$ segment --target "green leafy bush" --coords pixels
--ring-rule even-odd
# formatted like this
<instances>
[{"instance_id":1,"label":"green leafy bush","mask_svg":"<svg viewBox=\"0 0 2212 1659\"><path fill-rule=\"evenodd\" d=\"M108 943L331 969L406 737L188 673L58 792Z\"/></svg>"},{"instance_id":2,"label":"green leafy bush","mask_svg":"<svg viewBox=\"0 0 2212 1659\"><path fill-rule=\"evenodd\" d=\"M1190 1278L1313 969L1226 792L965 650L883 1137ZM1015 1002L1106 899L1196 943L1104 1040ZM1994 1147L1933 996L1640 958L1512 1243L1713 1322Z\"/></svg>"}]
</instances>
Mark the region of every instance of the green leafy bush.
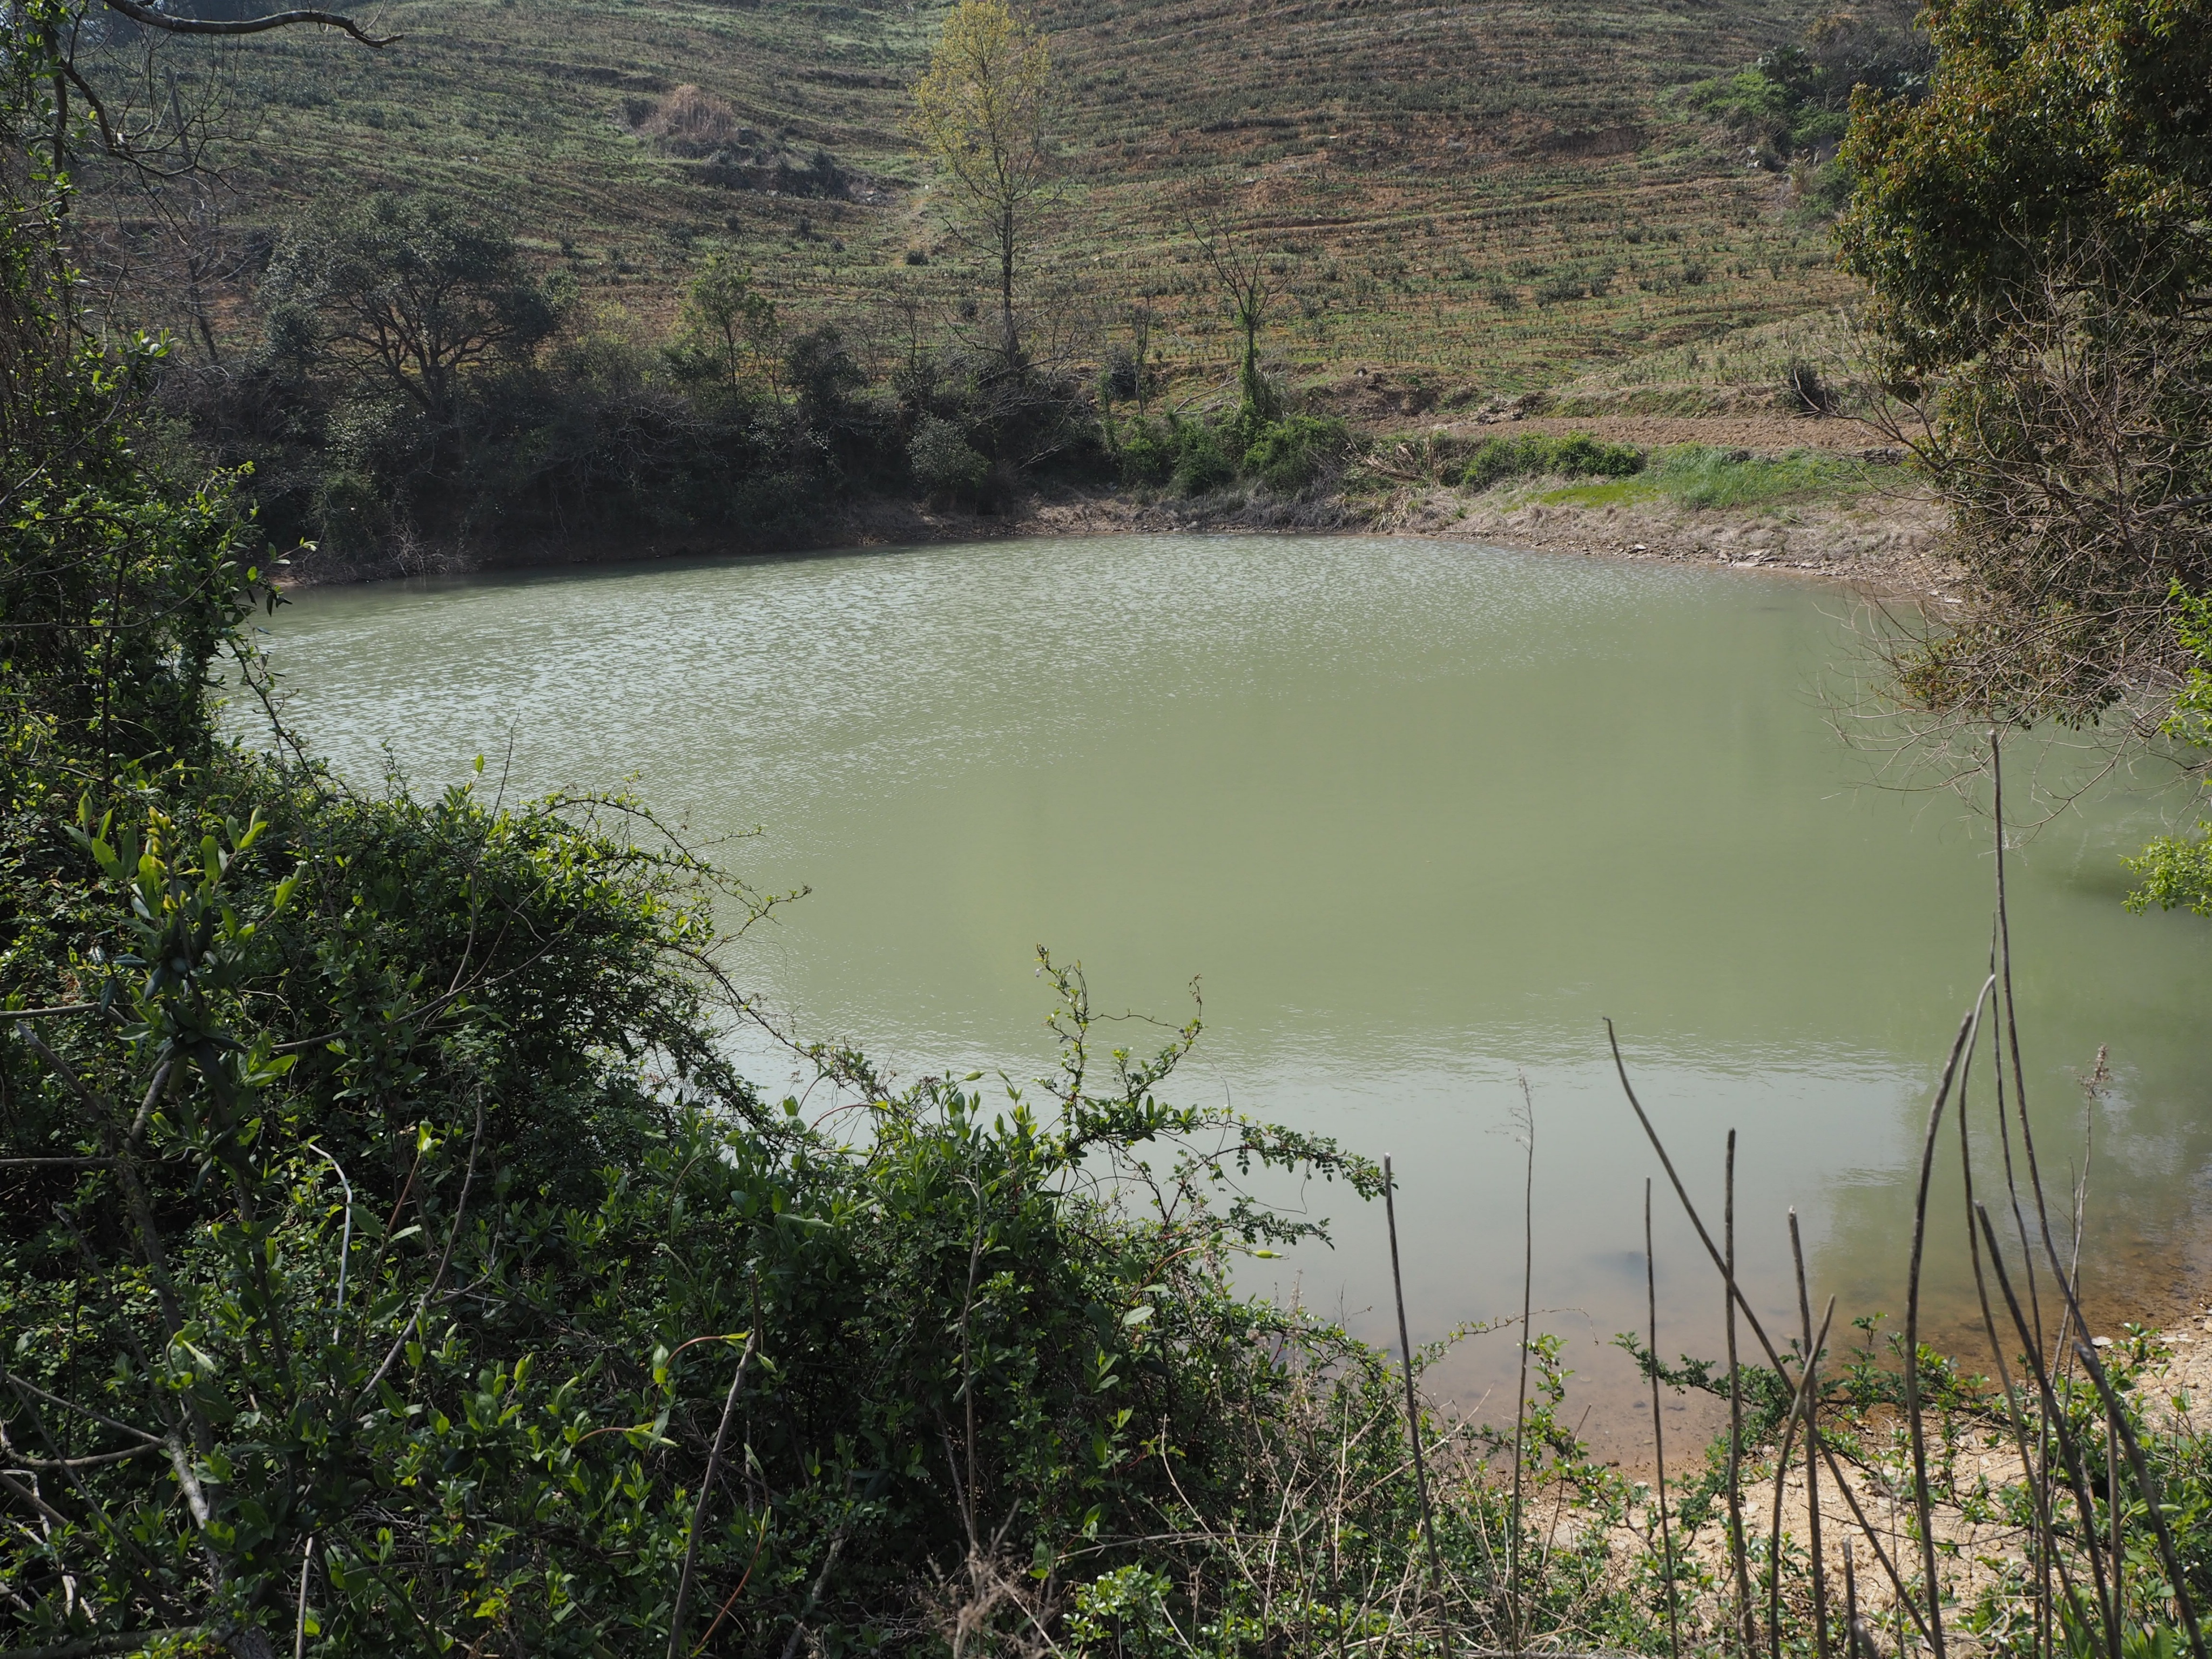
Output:
<instances>
[{"instance_id":1,"label":"green leafy bush","mask_svg":"<svg viewBox=\"0 0 2212 1659\"><path fill-rule=\"evenodd\" d=\"M1237 462L1222 434L1209 422L1177 420L1172 427L1173 461L1171 484L1182 494L1193 495L1204 494L1234 484L1238 475Z\"/></svg>"},{"instance_id":2,"label":"green leafy bush","mask_svg":"<svg viewBox=\"0 0 2212 1659\"><path fill-rule=\"evenodd\" d=\"M1514 477L1553 476L1570 477L1626 477L1641 471L1647 463L1644 453L1632 447L1603 443L1587 434L1577 433L1557 438L1532 434L1488 438L1469 458L1461 480L1467 487L1483 490Z\"/></svg>"},{"instance_id":3,"label":"green leafy bush","mask_svg":"<svg viewBox=\"0 0 2212 1659\"><path fill-rule=\"evenodd\" d=\"M1328 462L1346 453L1352 441L1348 427L1340 419L1300 415L1273 422L1263 426L1243 454L1243 470L1273 489L1289 493L1309 484Z\"/></svg>"},{"instance_id":4,"label":"green leafy bush","mask_svg":"<svg viewBox=\"0 0 2212 1659\"><path fill-rule=\"evenodd\" d=\"M972 498L981 494L989 477L990 465L987 458L975 449L956 424L934 416L925 416L919 421L908 446L908 456L916 482L929 494L954 498Z\"/></svg>"}]
</instances>

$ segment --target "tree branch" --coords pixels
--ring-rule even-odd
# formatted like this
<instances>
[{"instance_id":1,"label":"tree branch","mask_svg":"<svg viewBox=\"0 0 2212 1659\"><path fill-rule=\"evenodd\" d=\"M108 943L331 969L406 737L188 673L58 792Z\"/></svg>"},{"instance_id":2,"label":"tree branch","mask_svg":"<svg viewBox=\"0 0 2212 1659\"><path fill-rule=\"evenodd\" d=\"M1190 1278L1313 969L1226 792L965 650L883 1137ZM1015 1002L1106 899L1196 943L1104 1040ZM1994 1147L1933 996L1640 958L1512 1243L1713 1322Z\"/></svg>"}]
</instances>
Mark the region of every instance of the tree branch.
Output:
<instances>
[{"instance_id":1,"label":"tree branch","mask_svg":"<svg viewBox=\"0 0 2212 1659\"><path fill-rule=\"evenodd\" d=\"M295 9L251 19L220 20L174 16L136 0L105 0L112 9L147 27L173 33L225 36L247 35L297 25L318 25L339 29L366 46L377 49L398 41L403 36L372 36L346 15L313 9Z\"/></svg>"}]
</instances>

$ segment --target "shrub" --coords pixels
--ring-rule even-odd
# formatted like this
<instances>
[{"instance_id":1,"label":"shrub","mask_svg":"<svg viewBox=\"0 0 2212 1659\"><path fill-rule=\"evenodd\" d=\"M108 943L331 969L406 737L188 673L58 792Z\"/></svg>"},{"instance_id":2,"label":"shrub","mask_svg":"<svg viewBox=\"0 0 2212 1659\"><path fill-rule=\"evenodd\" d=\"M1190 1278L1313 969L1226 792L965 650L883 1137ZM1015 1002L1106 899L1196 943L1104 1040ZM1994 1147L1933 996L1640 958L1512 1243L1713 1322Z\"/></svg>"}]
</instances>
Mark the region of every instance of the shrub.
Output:
<instances>
[{"instance_id":1,"label":"shrub","mask_svg":"<svg viewBox=\"0 0 2212 1659\"><path fill-rule=\"evenodd\" d=\"M1350 444L1350 432L1341 419L1294 416L1267 424L1245 451L1243 469L1273 489L1288 492L1305 487L1328 460L1342 454Z\"/></svg>"},{"instance_id":2,"label":"shrub","mask_svg":"<svg viewBox=\"0 0 2212 1659\"><path fill-rule=\"evenodd\" d=\"M1812 364L1793 360L1784 368L1782 388L1784 406L1793 413L1822 417L1833 412L1836 402L1835 394Z\"/></svg>"},{"instance_id":3,"label":"shrub","mask_svg":"<svg viewBox=\"0 0 2212 1659\"><path fill-rule=\"evenodd\" d=\"M1557 438L1533 435L1494 437L1486 441L1469 459L1462 482L1469 488L1484 489L1514 477L1551 475L1571 477L1628 477L1644 470L1647 457L1634 447L1602 443L1587 434L1577 433Z\"/></svg>"},{"instance_id":4,"label":"shrub","mask_svg":"<svg viewBox=\"0 0 2212 1659\"><path fill-rule=\"evenodd\" d=\"M1174 472L1176 459L1172 424L1140 419L1131 422L1121 431L1118 457L1121 477L1125 484L1155 485L1165 483Z\"/></svg>"},{"instance_id":5,"label":"shrub","mask_svg":"<svg viewBox=\"0 0 2212 1659\"><path fill-rule=\"evenodd\" d=\"M989 474L989 461L969 443L957 424L933 416L922 416L908 445L908 457L916 481L930 494L951 497L972 497L981 494Z\"/></svg>"},{"instance_id":6,"label":"shrub","mask_svg":"<svg viewBox=\"0 0 2212 1659\"><path fill-rule=\"evenodd\" d=\"M1172 481L1176 489L1187 495L1200 495L1235 483L1238 469L1214 427L1204 422L1175 420L1170 426L1174 458Z\"/></svg>"}]
</instances>

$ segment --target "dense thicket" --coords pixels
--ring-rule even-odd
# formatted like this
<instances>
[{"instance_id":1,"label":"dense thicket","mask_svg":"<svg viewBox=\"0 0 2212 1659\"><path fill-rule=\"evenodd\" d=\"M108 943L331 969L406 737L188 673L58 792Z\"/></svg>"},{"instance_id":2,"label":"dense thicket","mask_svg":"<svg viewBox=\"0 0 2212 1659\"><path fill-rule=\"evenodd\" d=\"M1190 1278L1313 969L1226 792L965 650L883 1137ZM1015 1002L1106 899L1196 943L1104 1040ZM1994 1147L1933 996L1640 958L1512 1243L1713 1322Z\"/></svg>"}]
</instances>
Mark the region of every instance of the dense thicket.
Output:
<instances>
[{"instance_id":1,"label":"dense thicket","mask_svg":"<svg viewBox=\"0 0 2212 1659\"><path fill-rule=\"evenodd\" d=\"M1200 491L1247 480L1295 494L1347 448L1340 424L1249 413L1161 421L1117 412L1113 368L1095 389L1064 360L951 324L890 349L829 325L793 329L742 270L718 256L703 262L666 337L580 310L566 281L534 276L512 231L429 197L374 194L297 223L278 240L253 297L260 332L249 350L213 362L163 366L163 403L183 417L198 452L232 469L250 468L250 490L270 544L302 551L303 572L341 575L568 548L622 548L687 537L723 549L798 546L819 539L856 503L888 497L988 512L1040 484L1126 483Z\"/></svg>"},{"instance_id":2,"label":"dense thicket","mask_svg":"<svg viewBox=\"0 0 2212 1659\"><path fill-rule=\"evenodd\" d=\"M1910 437L1955 515L1955 550L1972 576L1972 603L1960 623L1920 641L1900 665L1904 693L1923 706L1976 719L2096 720L2118 703L2155 708L2191 658L2178 635L2176 595L2212 588L2211 250L2203 231L2212 212L2212 13L2188 0L2080 0L2014 6L1954 0L1924 15L1939 59L1923 101L1860 95L1844 155L1859 182L1839 231L1844 263L1869 282L1883 381L1918 417Z\"/></svg>"}]
</instances>

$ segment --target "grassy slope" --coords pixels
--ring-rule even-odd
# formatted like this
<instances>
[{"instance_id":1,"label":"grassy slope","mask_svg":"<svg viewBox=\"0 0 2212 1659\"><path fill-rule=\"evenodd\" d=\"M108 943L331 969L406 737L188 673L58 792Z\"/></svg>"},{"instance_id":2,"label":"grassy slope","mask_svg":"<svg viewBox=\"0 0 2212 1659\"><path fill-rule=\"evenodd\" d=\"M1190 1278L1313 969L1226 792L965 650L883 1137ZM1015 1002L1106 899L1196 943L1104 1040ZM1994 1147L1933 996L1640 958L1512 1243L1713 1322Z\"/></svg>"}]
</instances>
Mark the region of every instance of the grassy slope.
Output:
<instances>
[{"instance_id":1,"label":"grassy slope","mask_svg":"<svg viewBox=\"0 0 2212 1659\"><path fill-rule=\"evenodd\" d=\"M1799 32L1814 4L1800 0L1756 11L1735 0L1504 0L1478 7L1374 0L1039 0L1065 81L1070 170L1038 278L1094 344L1132 298L1152 298L1166 321L1162 349L1188 373L1212 374L1230 349L1218 307L1200 291L1179 198L1202 177L1226 181L1238 216L1281 255L1285 295L1271 345L1304 379L1358 380L1361 368L1492 392L1553 384L1650 349L1800 313L1843 293L1819 230L1795 222L1780 179L1745 171L1713 132L1681 113L1671 90ZM963 250L942 232L901 130L905 87L925 58L939 9L775 0L724 4L607 0L391 0L375 19L407 39L380 54L295 31L223 49L193 81L221 89L234 219L266 223L318 194L392 183L447 190L509 217L550 264L572 269L594 301L657 322L668 315L687 270L709 249L732 247L756 266L793 315L843 314L889 353L902 301L928 319L978 286ZM865 178L861 200L823 202L723 187L634 134L624 113L686 82L725 99L766 143L803 154L822 147ZM1605 297L1539 303L1539 289L1613 267Z\"/></svg>"}]
</instances>

